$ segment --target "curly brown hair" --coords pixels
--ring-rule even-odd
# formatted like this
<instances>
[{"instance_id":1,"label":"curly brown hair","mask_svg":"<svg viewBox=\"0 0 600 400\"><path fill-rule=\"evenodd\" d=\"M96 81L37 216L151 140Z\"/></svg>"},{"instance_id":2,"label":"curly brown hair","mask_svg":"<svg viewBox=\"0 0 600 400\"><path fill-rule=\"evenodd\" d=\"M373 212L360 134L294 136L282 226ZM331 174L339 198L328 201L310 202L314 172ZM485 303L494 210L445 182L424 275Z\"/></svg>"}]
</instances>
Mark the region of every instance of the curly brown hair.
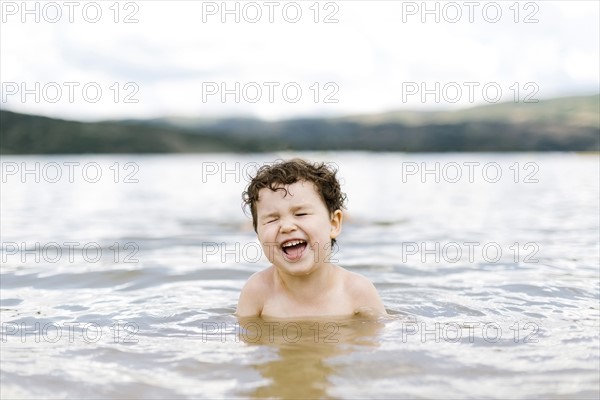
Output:
<instances>
[{"instance_id":1,"label":"curly brown hair","mask_svg":"<svg viewBox=\"0 0 600 400\"><path fill-rule=\"evenodd\" d=\"M311 163L303 159L296 158L288 160L279 160L272 164L264 165L259 168L246 189L242 195L244 206L249 206L253 221L253 226L256 233L257 229L257 219L256 204L259 199L259 191L264 188L268 188L273 191L280 190L285 191L287 196L287 190L279 185L290 185L299 181L303 181L312 182L321 198L331 214L339 209L345 208L344 204L347 198L346 194L341 191L340 185L336 176L338 170L331 165L324 163ZM335 243L334 239L331 244Z\"/></svg>"}]
</instances>

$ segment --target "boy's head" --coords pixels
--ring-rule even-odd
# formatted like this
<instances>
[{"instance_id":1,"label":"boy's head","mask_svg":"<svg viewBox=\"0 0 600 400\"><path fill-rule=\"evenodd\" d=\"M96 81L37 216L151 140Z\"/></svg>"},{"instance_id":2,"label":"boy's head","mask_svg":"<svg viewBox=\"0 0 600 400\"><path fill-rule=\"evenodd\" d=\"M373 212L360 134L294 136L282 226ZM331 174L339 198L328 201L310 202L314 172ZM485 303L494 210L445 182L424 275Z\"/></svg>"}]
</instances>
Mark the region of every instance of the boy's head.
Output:
<instances>
[{"instance_id":1,"label":"boy's head","mask_svg":"<svg viewBox=\"0 0 600 400\"><path fill-rule=\"evenodd\" d=\"M260 167L243 194L244 204L250 208L255 232L257 231L257 203L259 200L259 192L263 189L268 189L272 191L280 190L287 192L285 187L301 181L312 183L317 193L331 216L337 210L344 208L344 203L346 199L346 195L342 192L336 176L337 171L324 163L315 163L313 164L301 159L296 158L286 161L281 161ZM336 239L332 239L332 245Z\"/></svg>"}]
</instances>

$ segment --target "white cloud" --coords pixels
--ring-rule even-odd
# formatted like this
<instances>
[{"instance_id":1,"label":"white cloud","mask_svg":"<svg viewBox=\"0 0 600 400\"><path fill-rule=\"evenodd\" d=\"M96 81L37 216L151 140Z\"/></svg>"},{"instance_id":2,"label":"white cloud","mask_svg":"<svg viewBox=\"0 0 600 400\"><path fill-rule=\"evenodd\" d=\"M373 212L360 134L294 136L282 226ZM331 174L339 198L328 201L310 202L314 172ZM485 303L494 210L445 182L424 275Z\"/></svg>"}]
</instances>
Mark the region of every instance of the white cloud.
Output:
<instances>
[{"instance_id":1,"label":"white cloud","mask_svg":"<svg viewBox=\"0 0 600 400\"><path fill-rule=\"evenodd\" d=\"M600 14L598 2L555 1L518 3L519 11L517 16L514 2L494 2L501 8L502 16L496 24L487 21L495 15L488 2L479 2L473 13L473 22L468 22L468 9L463 2L427 2L430 10L437 6L442 18L444 8L452 18L457 4L463 16L455 24L442 19L436 24L434 14L421 15L421 2L365 1L319 2L319 23L314 23L314 2L297 2L302 11L302 19L296 23L286 22L282 15L283 7L291 2L280 2L275 9L273 24L267 21L268 8L262 6L262 19L259 23L233 22L234 15L227 15L228 22L221 24L220 15L203 15L203 7L221 6L221 2L156 1L120 3L119 21L134 10L138 23L114 23L113 2L98 2L102 8L102 19L97 23L87 23L81 14L85 2L75 11L73 24L66 21L66 10L60 23L34 22L31 14L23 24L19 13L10 16L5 5L11 3L19 8L21 3L3 1L0 69L2 82L46 83L51 82L97 82L103 89L102 100L94 104L81 99L71 103L64 98L55 103L32 101L29 95L24 103L18 95L9 96L1 105L13 110L79 119L150 117L165 115L223 115L242 114L273 118L320 114L343 114L405 108L446 108L470 105L465 93L455 105L447 101L435 102L432 95L422 104L419 94L403 100L402 89L407 82L426 82L428 86L458 82L498 83L509 101L512 94L509 87L515 83L535 82L539 87L539 97L597 91L599 83ZM280 89L274 102L269 102L265 92L261 101L254 103L242 100L237 104L230 95L224 104L214 96L207 102L202 101L202 82L225 82L229 85L275 81L281 84L296 82L303 90L302 99L296 103L284 101ZM122 86L133 81L139 88L136 104L113 101L115 81L119 83L121 100L126 93ZM324 103L322 97L333 92L322 90L326 82L334 82L340 90L334 96L338 103ZM323 18L334 12L340 23L322 24ZM320 85L320 102L314 103L315 81ZM523 23L527 16L537 19L538 23ZM479 91L475 104L485 102ZM237 2L241 11L248 2ZM228 2L227 7L233 8L236 2Z\"/></svg>"}]
</instances>

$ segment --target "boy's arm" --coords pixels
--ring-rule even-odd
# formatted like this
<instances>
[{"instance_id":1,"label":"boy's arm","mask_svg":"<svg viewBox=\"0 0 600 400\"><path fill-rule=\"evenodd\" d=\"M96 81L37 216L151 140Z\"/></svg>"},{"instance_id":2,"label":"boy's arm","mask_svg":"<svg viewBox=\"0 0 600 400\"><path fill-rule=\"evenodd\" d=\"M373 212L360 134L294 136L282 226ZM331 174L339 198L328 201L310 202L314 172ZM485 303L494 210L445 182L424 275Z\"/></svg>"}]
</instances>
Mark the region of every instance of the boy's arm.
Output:
<instances>
[{"instance_id":1,"label":"boy's arm","mask_svg":"<svg viewBox=\"0 0 600 400\"><path fill-rule=\"evenodd\" d=\"M261 315L263 303L264 303L263 298L265 291L262 284L261 285L260 278L255 274L251 276L242 289L240 295L238 302L236 313L237 317L257 317Z\"/></svg>"},{"instance_id":2,"label":"boy's arm","mask_svg":"<svg viewBox=\"0 0 600 400\"><path fill-rule=\"evenodd\" d=\"M387 312L377 290L371 281L361 275L356 274L352 284L352 291L355 302L355 313L366 314L378 314L387 315Z\"/></svg>"}]
</instances>

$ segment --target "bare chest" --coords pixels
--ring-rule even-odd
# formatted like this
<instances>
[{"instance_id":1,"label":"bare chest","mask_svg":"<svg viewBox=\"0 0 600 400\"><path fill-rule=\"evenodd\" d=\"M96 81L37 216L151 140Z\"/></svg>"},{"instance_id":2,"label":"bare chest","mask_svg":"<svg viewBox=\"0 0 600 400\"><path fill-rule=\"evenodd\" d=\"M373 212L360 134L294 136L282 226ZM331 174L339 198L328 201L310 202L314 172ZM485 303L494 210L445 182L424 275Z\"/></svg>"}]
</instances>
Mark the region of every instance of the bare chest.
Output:
<instances>
[{"instance_id":1,"label":"bare chest","mask_svg":"<svg viewBox=\"0 0 600 400\"><path fill-rule=\"evenodd\" d=\"M338 290L334 290L329 293L323 294L310 298L301 300L280 292L276 293L269 297L263 306L262 315L271 317L282 318L307 317L337 316L350 315L354 314L355 309L353 300L349 295Z\"/></svg>"}]
</instances>

